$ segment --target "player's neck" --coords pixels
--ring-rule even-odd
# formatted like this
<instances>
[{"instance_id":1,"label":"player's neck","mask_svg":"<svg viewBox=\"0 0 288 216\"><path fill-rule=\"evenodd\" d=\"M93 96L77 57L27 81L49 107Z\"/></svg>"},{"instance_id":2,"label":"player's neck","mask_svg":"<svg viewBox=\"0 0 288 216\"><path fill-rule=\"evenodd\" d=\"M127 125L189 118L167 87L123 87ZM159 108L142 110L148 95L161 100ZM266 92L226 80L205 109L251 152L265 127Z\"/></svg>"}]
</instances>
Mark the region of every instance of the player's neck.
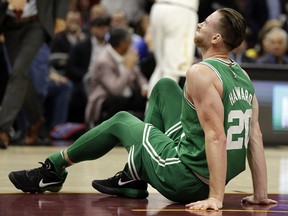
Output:
<instances>
[{"instance_id":1,"label":"player's neck","mask_svg":"<svg viewBox=\"0 0 288 216\"><path fill-rule=\"evenodd\" d=\"M207 59L208 58L216 58L221 59L225 61L229 61L229 59L228 54L229 54L226 50L220 49L213 49L211 46L209 49L205 50L201 50L202 52L202 56L203 60Z\"/></svg>"},{"instance_id":2,"label":"player's neck","mask_svg":"<svg viewBox=\"0 0 288 216\"><path fill-rule=\"evenodd\" d=\"M209 53L211 54L206 53L206 55L203 55L203 60L210 58L216 58L221 59L225 61L229 61L229 59L228 54L224 53L220 53L221 52L217 53Z\"/></svg>"}]
</instances>

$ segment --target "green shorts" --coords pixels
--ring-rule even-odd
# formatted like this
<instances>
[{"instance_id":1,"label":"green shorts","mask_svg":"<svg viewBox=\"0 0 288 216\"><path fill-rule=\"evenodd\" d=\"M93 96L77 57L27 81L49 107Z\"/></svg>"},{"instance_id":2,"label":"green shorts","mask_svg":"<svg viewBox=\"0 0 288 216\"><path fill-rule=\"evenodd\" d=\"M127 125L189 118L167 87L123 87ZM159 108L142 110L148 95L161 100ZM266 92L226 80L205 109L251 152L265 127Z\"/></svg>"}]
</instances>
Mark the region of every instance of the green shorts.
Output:
<instances>
[{"instance_id":1,"label":"green shorts","mask_svg":"<svg viewBox=\"0 0 288 216\"><path fill-rule=\"evenodd\" d=\"M201 181L178 157L177 147L182 131L182 126L180 120L182 96L182 89L173 81L169 79L161 79L156 85L153 90L149 99L149 105L145 117L145 123L138 121L135 117L135 123L133 127L134 142L136 142L132 145L123 143L129 153L128 158L128 163L125 168L125 172L131 175L132 178L144 180L157 190L168 199L178 202L187 203L207 198L209 193L209 186Z\"/></svg>"},{"instance_id":2,"label":"green shorts","mask_svg":"<svg viewBox=\"0 0 288 216\"><path fill-rule=\"evenodd\" d=\"M125 172L131 175L132 179L141 179L145 181L160 192L164 196L169 199L176 202L187 203L207 198L209 191L209 186L201 181L197 176L182 163L178 156L177 149L177 143L162 132L150 124L145 124L143 132L142 142L136 143L134 145L126 147L129 152L128 159L128 164L126 167Z\"/></svg>"}]
</instances>

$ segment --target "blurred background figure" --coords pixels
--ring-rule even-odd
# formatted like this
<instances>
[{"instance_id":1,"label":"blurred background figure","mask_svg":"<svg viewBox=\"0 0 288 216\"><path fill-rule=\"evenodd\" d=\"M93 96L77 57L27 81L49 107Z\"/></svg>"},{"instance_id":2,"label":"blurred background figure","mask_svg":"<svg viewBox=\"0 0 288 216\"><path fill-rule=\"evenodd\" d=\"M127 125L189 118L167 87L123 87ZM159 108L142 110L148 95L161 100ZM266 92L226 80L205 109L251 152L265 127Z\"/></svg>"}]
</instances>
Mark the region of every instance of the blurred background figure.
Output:
<instances>
[{"instance_id":1,"label":"blurred background figure","mask_svg":"<svg viewBox=\"0 0 288 216\"><path fill-rule=\"evenodd\" d=\"M248 40L249 42L248 47L254 47L257 43L259 39L257 38L258 34L267 21L270 20L274 19L279 20L281 16L281 14L285 13L285 8L286 0L249 0L247 5L246 10L244 15L247 21L248 32L249 36Z\"/></svg>"},{"instance_id":2,"label":"blurred background figure","mask_svg":"<svg viewBox=\"0 0 288 216\"><path fill-rule=\"evenodd\" d=\"M117 11L123 11L125 15L126 13L127 20L130 26L135 26L135 24L139 21L145 10L144 9L146 1L147 0L136 0L138 1L132 0L116 0L118 1L112 0L101 0L100 3L103 7L107 9L109 15L111 16Z\"/></svg>"},{"instance_id":3,"label":"blurred background figure","mask_svg":"<svg viewBox=\"0 0 288 216\"><path fill-rule=\"evenodd\" d=\"M112 28L109 34L109 44L106 45L103 51L99 54L91 68L92 76L92 87L89 93L88 101L86 109L85 118L86 122L93 126L110 117L119 111L124 110L132 112L140 118L143 118L146 102L147 84L147 80L141 72L137 64L138 59L137 52L131 47L132 33L128 27L120 26L122 27L112 27Z\"/></svg>"},{"instance_id":4,"label":"blurred background figure","mask_svg":"<svg viewBox=\"0 0 288 216\"><path fill-rule=\"evenodd\" d=\"M286 54L287 50L288 36L286 31L281 28L277 27L273 27L268 33L266 33L263 39L263 46L265 51L267 52L258 58L257 63L272 64L288 64L288 57Z\"/></svg>"},{"instance_id":5,"label":"blurred background figure","mask_svg":"<svg viewBox=\"0 0 288 216\"><path fill-rule=\"evenodd\" d=\"M30 66L34 58L42 44L51 40L55 32L62 31L65 27L65 23L64 19L68 8L69 0L16 0L0 1L1 12L0 17L1 23L0 32L3 32L10 62L12 66L0 112L0 148L6 148L9 143L9 130L12 128L18 114L24 105L25 110L29 119L30 125L26 135L32 143L37 139L39 129L43 124L44 120L43 116L42 107L36 95L34 87L29 76L29 72Z\"/></svg>"},{"instance_id":6,"label":"blurred background figure","mask_svg":"<svg viewBox=\"0 0 288 216\"><path fill-rule=\"evenodd\" d=\"M92 5L91 4L90 0L77 0L75 9L73 9L80 12L81 21L81 25L83 29L84 28L87 29L89 25L90 19L90 9Z\"/></svg>"},{"instance_id":7,"label":"blurred background figure","mask_svg":"<svg viewBox=\"0 0 288 216\"><path fill-rule=\"evenodd\" d=\"M67 122L69 104L73 89L73 85L71 81L66 77L59 73L49 66L49 62L50 50L47 44L43 44L38 53L34 59L32 63L30 71L30 75L34 84L38 98L39 98L43 105L44 109L46 131L48 132L58 125L62 124ZM43 72L40 74L37 72L39 71ZM48 135L48 133L44 135Z\"/></svg>"},{"instance_id":8,"label":"blurred background figure","mask_svg":"<svg viewBox=\"0 0 288 216\"><path fill-rule=\"evenodd\" d=\"M235 61L239 64L246 63L255 63L255 59L251 57L247 54L247 44L246 40L244 40L239 47L238 47L231 51L230 55L229 53L229 58L233 59Z\"/></svg>"},{"instance_id":9,"label":"blurred background figure","mask_svg":"<svg viewBox=\"0 0 288 216\"><path fill-rule=\"evenodd\" d=\"M50 61L51 66L55 69L60 73L64 74L66 69L68 56L70 51L73 46L80 42L84 40L86 36L84 32L82 31L81 22L81 17L80 12L76 11L70 11L67 13L66 20L66 26L65 30L57 33L54 38L52 42L51 48Z\"/></svg>"},{"instance_id":10,"label":"blurred background figure","mask_svg":"<svg viewBox=\"0 0 288 216\"><path fill-rule=\"evenodd\" d=\"M49 66L49 61L50 49L47 44L43 44L39 50L33 61L31 65L29 74L31 78L35 88L37 97L43 106L44 110L43 111L45 118L45 123L39 132L37 140L33 140L33 144L50 144L50 140L49 131L53 130L54 127L61 124L66 123L68 114L68 108L73 88L72 83L65 77L59 73ZM26 114L24 109L19 114L17 120L17 130L13 138L13 142L18 143L22 143L21 138L25 133L29 124L29 120ZM32 143L31 136L25 136L23 144Z\"/></svg>"},{"instance_id":11,"label":"blurred background figure","mask_svg":"<svg viewBox=\"0 0 288 216\"><path fill-rule=\"evenodd\" d=\"M123 10L117 10L113 12L111 16L111 26L114 27L122 27L122 26L126 27L130 27L131 30L133 30L132 38L132 42L131 46L138 52L139 60L140 61L148 55L148 49L147 45L144 40L144 38L137 34L133 28L129 26L129 20L128 20L126 12Z\"/></svg>"},{"instance_id":12,"label":"blurred background figure","mask_svg":"<svg viewBox=\"0 0 288 216\"><path fill-rule=\"evenodd\" d=\"M0 69L1 67L0 74L0 108L1 110L1 105L4 95L7 83L9 77L9 73L10 69L9 70L10 65L8 64L9 62L7 58L7 52L4 41L4 36L0 34Z\"/></svg>"},{"instance_id":13,"label":"blurred background figure","mask_svg":"<svg viewBox=\"0 0 288 216\"><path fill-rule=\"evenodd\" d=\"M192 0L157 0L152 7L150 16L151 18L150 22L152 34L153 50L156 61L156 67L149 81L149 90L148 97L150 92L158 80L163 77L167 77L179 82L180 78L185 76L187 68L190 66L193 61L195 51L194 38L198 22L198 13L197 15L199 0L190 1ZM166 18L173 16L170 20Z\"/></svg>"},{"instance_id":14,"label":"blurred background figure","mask_svg":"<svg viewBox=\"0 0 288 216\"><path fill-rule=\"evenodd\" d=\"M280 28L282 28L282 24L280 20L276 19L270 19L272 20L268 20L262 27L258 34L258 38L257 42L254 47L253 47L257 55L257 57L259 57L267 53L267 51L263 43L266 35L269 31L275 27Z\"/></svg>"},{"instance_id":15,"label":"blurred background figure","mask_svg":"<svg viewBox=\"0 0 288 216\"><path fill-rule=\"evenodd\" d=\"M139 35L144 41L144 43L143 47L144 51L142 57L140 57L139 61L139 65L141 69L142 72L148 80L149 80L156 66L155 55L154 57L153 48L153 40L151 32L150 19L150 15L148 14L144 14L136 25L135 28L135 33Z\"/></svg>"},{"instance_id":16,"label":"blurred background figure","mask_svg":"<svg viewBox=\"0 0 288 216\"><path fill-rule=\"evenodd\" d=\"M95 4L95 5L91 7L90 12L90 22L96 18L102 16L108 16L108 13L105 7L104 7L100 4Z\"/></svg>"},{"instance_id":17,"label":"blurred background figure","mask_svg":"<svg viewBox=\"0 0 288 216\"><path fill-rule=\"evenodd\" d=\"M88 80L84 81L84 76L88 73L90 66L99 53L101 53L102 48L106 45L106 36L110 26L110 18L106 16L101 16L96 18L90 22L90 30L88 35L86 39L73 46L69 55L67 63L66 71L65 75L73 82L73 92L69 107L69 112L68 121L73 122L85 122L84 117L85 109L87 101L87 96L85 88L85 85L89 85L89 77L85 78Z\"/></svg>"}]
</instances>

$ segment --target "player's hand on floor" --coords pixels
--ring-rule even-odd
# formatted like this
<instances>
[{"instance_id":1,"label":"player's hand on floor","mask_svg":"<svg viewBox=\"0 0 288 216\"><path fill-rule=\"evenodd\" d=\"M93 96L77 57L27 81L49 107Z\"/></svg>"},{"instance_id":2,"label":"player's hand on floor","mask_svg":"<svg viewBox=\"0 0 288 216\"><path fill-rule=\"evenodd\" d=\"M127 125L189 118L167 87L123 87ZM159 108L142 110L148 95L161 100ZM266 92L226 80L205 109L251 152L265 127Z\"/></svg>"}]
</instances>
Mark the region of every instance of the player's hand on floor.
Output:
<instances>
[{"instance_id":1,"label":"player's hand on floor","mask_svg":"<svg viewBox=\"0 0 288 216\"><path fill-rule=\"evenodd\" d=\"M190 203L185 206L191 210L204 210L211 209L218 210L222 208L223 206L222 201L219 200L215 198L211 197L208 198L208 199L200 201Z\"/></svg>"},{"instance_id":2,"label":"player's hand on floor","mask_svg":"<svg viewBox=\"0 0 288 216\"><path fill-rule=\"evenodd\" d=\"M250 195L252 196L247 196L242 199L241 201L242 203L246 203L258 205L262 205L277 204L278 202L274 200L268 198L258 199L255 198L254 195Z\"/></svg>"}]
</instances>

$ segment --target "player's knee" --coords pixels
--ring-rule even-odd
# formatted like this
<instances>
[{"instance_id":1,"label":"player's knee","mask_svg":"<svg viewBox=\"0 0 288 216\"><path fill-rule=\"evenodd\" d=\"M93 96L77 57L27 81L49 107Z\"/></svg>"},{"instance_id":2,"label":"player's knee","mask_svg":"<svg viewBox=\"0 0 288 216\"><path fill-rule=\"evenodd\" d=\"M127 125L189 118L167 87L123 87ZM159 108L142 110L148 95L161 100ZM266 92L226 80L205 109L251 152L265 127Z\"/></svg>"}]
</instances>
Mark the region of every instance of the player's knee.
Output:
<instances>
[{"instance_id":1,"label":"player's knee","mask_svg":"<svg viewBox=\"0 0 288 216\"><path fill-rule=\"evenodd\" d=\"M131 117L131 114L129 112L125 111L120 111L114 115L113 118L117 120L121 120L129 118L130 115Z\"/></svg>"},{"instance_id":2,"label":"player's knee","mask_svg":"<svg viewBox=\"0 0 288 216\"><path fill-rule=\"evenodd\" d=\"M160 92L165 91L165 92L167 91L171 91L169 90L177 88L179 87L177 83L173 80L169 78L161 78L156 84L153 90L155 89L155 91L162 91Z\"/></svg>"}]
</instances>

